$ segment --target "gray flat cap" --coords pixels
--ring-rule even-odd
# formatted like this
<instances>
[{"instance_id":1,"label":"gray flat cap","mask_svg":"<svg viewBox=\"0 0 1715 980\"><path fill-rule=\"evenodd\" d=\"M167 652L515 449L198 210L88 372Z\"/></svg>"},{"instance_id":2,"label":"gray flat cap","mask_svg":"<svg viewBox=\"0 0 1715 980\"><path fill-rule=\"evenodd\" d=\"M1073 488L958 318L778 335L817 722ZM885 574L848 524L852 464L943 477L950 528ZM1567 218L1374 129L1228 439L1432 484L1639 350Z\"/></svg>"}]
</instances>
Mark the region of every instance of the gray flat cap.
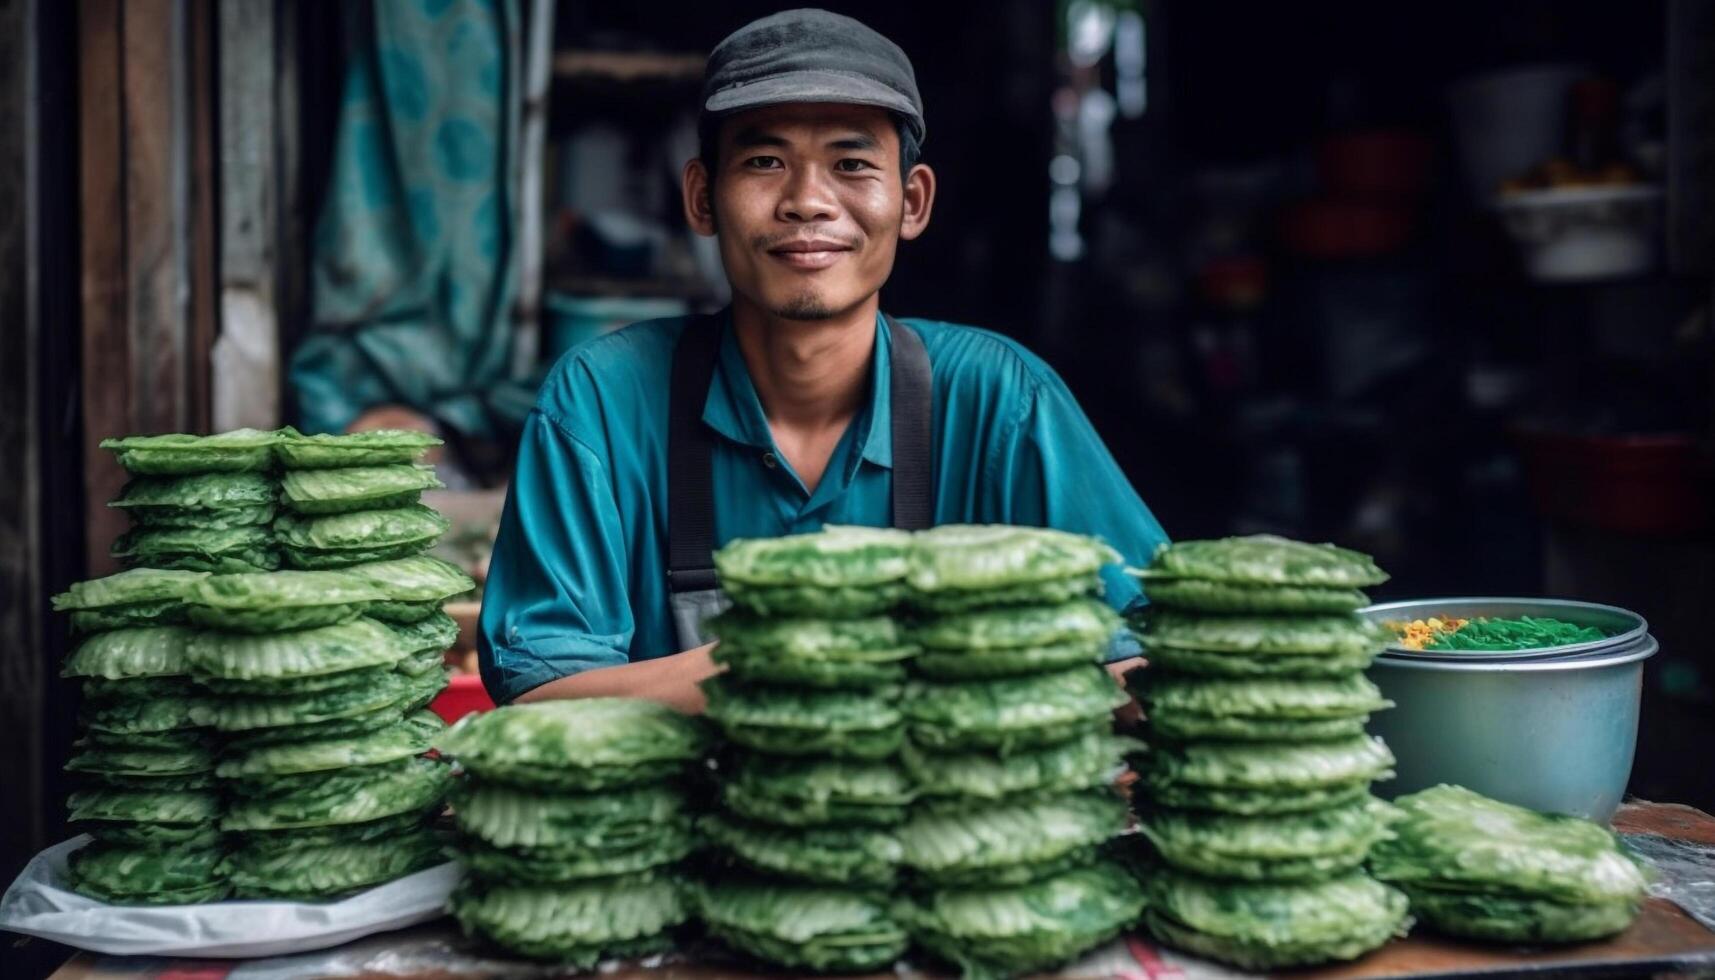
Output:
<instances>
[{"instance_id":1,"label":"gray flat cap","mask_svg":"<svg viewBox=\"0 0 1715 980\"><path fill-rule=\"evenodd\" d=\"M756 107L800 102L869 105L887 109L903 117L919 143L926 134L921 100L910 61L896 44L854 19L819 9L807 8L786 11L755 20L729 35L710 53L702 91L703 111L723 114Z\"/></svg>"}]
</instances>

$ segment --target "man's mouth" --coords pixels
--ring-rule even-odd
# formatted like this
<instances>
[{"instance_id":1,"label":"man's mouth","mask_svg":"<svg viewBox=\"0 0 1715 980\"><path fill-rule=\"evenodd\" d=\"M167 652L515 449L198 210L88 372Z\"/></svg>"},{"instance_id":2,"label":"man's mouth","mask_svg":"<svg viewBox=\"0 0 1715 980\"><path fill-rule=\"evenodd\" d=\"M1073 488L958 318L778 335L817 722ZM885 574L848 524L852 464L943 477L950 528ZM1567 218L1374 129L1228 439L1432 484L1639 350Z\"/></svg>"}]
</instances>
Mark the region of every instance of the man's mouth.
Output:
<instances>
[{"instance_id":1,"label":"man's mouth","mask_svg":"<svg viewBox=\"0 0 1715 980\"><path fill-rule=\"evenodd\" d=\"M768 248L768 254L794 268L806 270L816 270L828 268L840 260L843 254L853 250L853 246L847 243L824 239L806 239L782 243Z\"/></svg>"}]
</instances>

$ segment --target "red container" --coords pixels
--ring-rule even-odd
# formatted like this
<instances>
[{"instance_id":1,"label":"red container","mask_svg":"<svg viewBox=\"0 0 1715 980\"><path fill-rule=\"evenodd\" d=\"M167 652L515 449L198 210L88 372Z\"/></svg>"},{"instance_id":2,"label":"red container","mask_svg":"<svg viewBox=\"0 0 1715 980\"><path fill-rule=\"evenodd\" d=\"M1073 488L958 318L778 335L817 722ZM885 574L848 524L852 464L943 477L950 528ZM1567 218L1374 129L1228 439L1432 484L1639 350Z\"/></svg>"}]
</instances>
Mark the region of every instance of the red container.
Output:
<instances>
[{"instance_id":1,"label":"red container","mask_svg":"<svg viewBox=\"0 0 1715 980\"><path fill-rule=\"evenodd\" d=\"M1422 196L1430 183L1433 145L1426 136L1407 130L1371 130L1340 134L1323 139L1317 149L1317 172L1324 194L1330 197L1352 200L1410 202Z\"/></svg>"},{"instance_id":2,"label":"red container","mask_svg":"<svg viewBox=\"0 0 1715 980\"><path fill-rule=\"evenodd\" d=\"M493 709L495 705L485 689L480 676L472 674L460 674L452 677L448 687L431 703L430 708L449 724L469 714Z\"/></svg>"},{"instance_id":3,"label":"red container","mask_svg":"<svg viewBox=\"0 0 1715 980\"><path fill-rule=\"evenodd\" d=\"M1589 436L1541 431L1515 432L1524 460L1527 480L1537 507L1545 516L1583 526L1643 535L1669 535L1701 531L1711 526L1715 503L1709 462L1690 435Z\"/></svg>"}]
</instances>

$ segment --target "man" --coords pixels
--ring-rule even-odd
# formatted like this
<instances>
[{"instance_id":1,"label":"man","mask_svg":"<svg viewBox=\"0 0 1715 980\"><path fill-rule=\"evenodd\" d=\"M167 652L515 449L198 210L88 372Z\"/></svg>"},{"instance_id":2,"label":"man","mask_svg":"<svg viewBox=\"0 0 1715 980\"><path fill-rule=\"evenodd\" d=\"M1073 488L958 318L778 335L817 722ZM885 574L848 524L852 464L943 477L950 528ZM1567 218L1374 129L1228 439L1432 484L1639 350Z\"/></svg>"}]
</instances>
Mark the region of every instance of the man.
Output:
<instances>
[{"instance_id":1,"label":"man","mask_svg":"<svg viewBox=\"0 0 1715 980\"><path fill-rule=\"evenodd\" d=\"M916 528L945 523L1003 523L1048 526L1103 536L1132 563L1145 563L1165 536L1056 374L1016 343L974 328L884 317L877 300L901 242L918 238L928 226L936 191L935 172L917 160L925 123L911 65L899 47L853 20L818 10L796 10L755 21L725 39L710 55L703 92L700 155L683 169L683 207L691 228L717 240L734 301L721 314L643 322L576 348L554 368L527 423L486 586L479 642L484 683L497 702L607 695L646 696L692 712L703 706L697 683L716 671L698 621L717 605L709 552L731 539L808 532L832 523ZM1106 570L1107 599L1119 609L1141 599L1137 587L1116 567Z\"/></svg>"}]
</instances>

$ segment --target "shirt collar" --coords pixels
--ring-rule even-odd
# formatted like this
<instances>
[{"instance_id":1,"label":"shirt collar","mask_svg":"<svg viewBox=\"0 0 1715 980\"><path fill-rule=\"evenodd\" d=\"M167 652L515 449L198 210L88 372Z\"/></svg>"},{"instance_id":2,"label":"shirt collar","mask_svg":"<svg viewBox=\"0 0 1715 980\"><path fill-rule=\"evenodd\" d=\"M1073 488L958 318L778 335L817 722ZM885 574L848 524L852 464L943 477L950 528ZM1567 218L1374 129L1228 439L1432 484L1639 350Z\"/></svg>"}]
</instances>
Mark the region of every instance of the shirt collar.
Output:
<instances>
[{"instance_id":1,"label":"shirt collar","mask_svg":"<svg viewBox=\"0 0 1715 980\"><path fill-rule=\"evenodd\" d=\"M718 317L718 326L722 333L715 370L704 407L703 421L723 437L738 443L764 450L774 450L775 446L758 396L733 330L729 308ZM869 402L854 418L852 424L859 427L854 434L861 440L856 447L861 458L879 466L892 468L891 429L891 341L878 313Z\"/></svg>"}]
</instances>

